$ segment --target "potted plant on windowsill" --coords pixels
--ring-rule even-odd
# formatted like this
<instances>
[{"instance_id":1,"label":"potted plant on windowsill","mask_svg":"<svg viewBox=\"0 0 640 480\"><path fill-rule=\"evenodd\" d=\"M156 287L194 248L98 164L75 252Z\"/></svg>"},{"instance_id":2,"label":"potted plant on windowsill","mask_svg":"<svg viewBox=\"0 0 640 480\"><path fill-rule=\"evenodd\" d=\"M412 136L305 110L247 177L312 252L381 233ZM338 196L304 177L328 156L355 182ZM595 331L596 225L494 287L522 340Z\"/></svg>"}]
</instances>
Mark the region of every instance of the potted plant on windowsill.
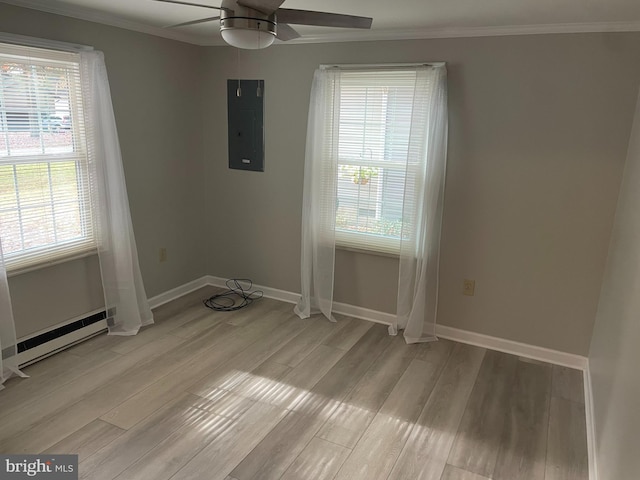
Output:
<instances>
[{"instance_id":1,"label":"potted plant on windowsill","mask_svg":"<svg viewBox=\"0 0 640 480\"><path fill-rule=\"evenodd\" d=\"M364 185L368 184L370 180L378 175L378 168L374 167L364 166L342 165L341 168L342 173L346 176L350 176L354 184L359 185Z\"/></svg>"}]
</instances>

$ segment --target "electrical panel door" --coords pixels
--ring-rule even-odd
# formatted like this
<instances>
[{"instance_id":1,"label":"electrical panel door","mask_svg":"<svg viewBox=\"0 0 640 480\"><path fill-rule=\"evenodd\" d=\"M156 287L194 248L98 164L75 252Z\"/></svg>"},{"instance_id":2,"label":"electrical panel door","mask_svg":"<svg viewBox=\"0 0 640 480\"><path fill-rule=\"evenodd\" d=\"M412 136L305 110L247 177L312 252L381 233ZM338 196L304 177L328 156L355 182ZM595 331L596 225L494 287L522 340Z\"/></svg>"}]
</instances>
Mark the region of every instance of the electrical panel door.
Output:
<instances>
[{"instance_id":1,"label":"electrical panel door","mask_svg":"<svg viewBox=\"0 0 640 480\"><path fill-rule=\"evenodd\" d=\"M229 168L256 171L264 171L264 80L236 80L230 79L227 84L228 90L228 126Z\"/></svg>"}]
</instances>

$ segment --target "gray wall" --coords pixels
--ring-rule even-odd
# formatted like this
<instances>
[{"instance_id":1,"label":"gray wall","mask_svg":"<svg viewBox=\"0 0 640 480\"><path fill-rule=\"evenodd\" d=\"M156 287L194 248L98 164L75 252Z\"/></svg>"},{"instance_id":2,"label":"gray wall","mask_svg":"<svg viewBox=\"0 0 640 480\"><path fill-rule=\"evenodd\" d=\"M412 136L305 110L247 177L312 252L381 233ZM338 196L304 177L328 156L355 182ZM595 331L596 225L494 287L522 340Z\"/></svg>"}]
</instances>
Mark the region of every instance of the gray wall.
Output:
<instances>
[{"instance_id":1,"label":"gray wall","mask_svg":"<svg viewBox=\"0 0 640 480\"><path fill-rule=\"evenodd\" d=\"M635 90L640 79L640 34L585 34L275 46L261 52L237 51L226 47L203 48L115 28L0 4L0 30L91 45L105 52L143 276L150 297L206 274L228 277L248 277L261 284L292 291L299 291L299 263L304 145L312 71L321 63L353 63L447 61L450 93L450 139L443 236L439 322L446 325L579 354L588 351L631 120ZM10 281L19 334L24 335L101 306L99 278L94 257L14 277ZM264 78L266 82L266 173L233 172L226 167L226 78ZM397 286L397 259L339 250L336 268L336 300L388 312L394 312ZM463 277L476 279L476 296L464 297L461 293ZM168 247L169 262L158 263L158 247Z\"/></svg>"},{"instance_id":2,"label":"gray wall","mask_svg":"<svg viewBox=\"0 0 640 480\"><path fill-rule=\"evenodd\" d=\"M205 184L203 179L202 128L200 100L202 83L200 73L203 50L199 47L121 29L15 7L0 3L0 31L90 45L104 52L109 76L139 257L147 294L153 296L202 276L205 272L204 252L205 248L203 221ZM103 306L99 273L95 256L9 278L18 336L23 336ZM157 251L161 246L168 249L168 262L159 264Z\"/></svg>"},{"instance_id":3,"label":"gray wall","mask_svg":"<svg viewBox=\"0 0 640 480\"><path fill-rule=\"evenodd\" d=\"M209 209L207 272L222 277L249 277L259 284L299 292L299 262L304 150L310 88L313 71L321 63L353 63L445 61L449 64L450 138L443 232L438 322L446 325L583 355L588 352L632 116L632 101L640 76L640 34L577 34L558 35L275 46L263 51L237 51L224 47L207 48L205 80L205 154L208 184L206 203ZM265 79L266 171L261 173L232 171L226 167L226 79L239 77ZM397 286L397 259L340 250L336 262L335 300L393 313ZM463 277L477 280L475 297L461 295Z\"/></svg>"},{"instance_id":4,"label":"gray wall","mask_svg":"<svg viewBox=\"0 0 640 480\"><path fill-rule=\"evenodd\" d=\"M600 480L631 480L637 478L640 471L640 459L638 452L640 425L640 377L638 373L640 362L640 350L638 346L640 335L640 219L637 212L640 201L640 110L637 117L635 148L630 149L632 153L627 160L609 252L609 257L605 273L589 356L592 385L598 466Z\"/></svg>"}]
</instances>

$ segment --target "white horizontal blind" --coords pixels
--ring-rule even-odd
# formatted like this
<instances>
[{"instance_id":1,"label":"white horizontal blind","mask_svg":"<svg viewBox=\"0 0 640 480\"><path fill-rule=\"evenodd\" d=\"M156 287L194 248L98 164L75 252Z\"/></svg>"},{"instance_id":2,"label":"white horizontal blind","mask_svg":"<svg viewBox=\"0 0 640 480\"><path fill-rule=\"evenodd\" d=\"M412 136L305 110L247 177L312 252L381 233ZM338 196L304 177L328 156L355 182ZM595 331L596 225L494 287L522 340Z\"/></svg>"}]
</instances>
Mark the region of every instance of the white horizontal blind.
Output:
<instances>
[{"instance_id":1,"label":"white horizontal blind","mask_svg":"<svg viewBox=\"0 0 640 480\"><path fill-rule=\"evenodd\" d=\"M8 271L15 270L87 252L95 247L90 206L84 119L81 105L79 54L0 43L0 233Z\"/></svg>"},{"instance_id":2,"label":"white horizontal blind","mask_svg":"<svg viewBox=\"0 0 640 480\"><path fill-rule=\"evenodd\" d=\"M416 79L416 70L385 70L342 71L340 75L339 110L339 146L336 221L336 244L346 247L399 254L403 215L403 203L411 122Z\"/></svg>"}]
</instances>

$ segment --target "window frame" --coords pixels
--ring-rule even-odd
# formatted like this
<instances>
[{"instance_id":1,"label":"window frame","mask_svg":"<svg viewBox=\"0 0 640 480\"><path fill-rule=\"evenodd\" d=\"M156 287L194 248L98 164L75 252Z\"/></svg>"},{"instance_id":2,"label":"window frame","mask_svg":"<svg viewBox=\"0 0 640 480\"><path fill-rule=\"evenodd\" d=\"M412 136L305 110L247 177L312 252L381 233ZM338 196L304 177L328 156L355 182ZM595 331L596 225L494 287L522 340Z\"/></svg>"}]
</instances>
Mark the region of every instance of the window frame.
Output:
<instances>
[{"instance_id":1,"label":"window frame","mask_svg":"<svg viewBox=\"0 0 640 480\"><path fill-rule=\"evenodd\" d=\"M39 46L35 47L4 42L0 39L0 55L4 57L15 57L16 63L40 66L63 66L67 67L68 97L72 151L65 153L47 153L10 156L0 156L0 165L11 165L13 169L13 179L16 186L17 176L16 166L22 165L47 165L48 187L52 199L50 204L53 209L56 203L53 199L51 165L61 162L74 162L76 171L77 203L82 236L75 239L17 251L4 254L4 262L7 274L11 276L92 255L97 252L97 243L93 221L94 211L91 196L90 176L82 95L82 85L79 52L62 51ZM6 110L2 110L4 129L0 134L8 141L10 131L8 121L5 114ZM44 133L40 111L37 110L39 132ZM16 54L15 49L29 51L33 56ZM20 212L19 200L16 212ZM72 69L77 69L77 75L73 73Z\"/></svg>"},{"instance_id":2,"label":"window frame","mask_svg":"<svg viewBox=\"0 0 640 480\"><path fill-rule=\"evenodd\" d=\"M339 249L399 258L401 249L402 236L394 237L380 235L370 232L359 232L340 229L336 224L335 231L335 246ZM407 162L400 161L372 159L363 162L355 158L338 156L337 163L338 172L341 166L370 167L377 168L382 170L395 169L402 171L405 176L407 172ZM387 72L391 69L411 72L414 65L367 65L360 68L356 65L344 70L349 73L365 72L369 74L380 72ZM393 123L384 122L384 128L387 132ZM340 125L338 131L338 145L340 142ZM336 96L340 97L343 91L339 91ZM338 200L338 193L336 189L336 200ZM336 215L339 208L336 204ZM384 87L391 87L394 85L390 84ZM327 69L331 66L322 66ZM363 83L363 87L369 86Z\"/></svg>"}]
</instances>

